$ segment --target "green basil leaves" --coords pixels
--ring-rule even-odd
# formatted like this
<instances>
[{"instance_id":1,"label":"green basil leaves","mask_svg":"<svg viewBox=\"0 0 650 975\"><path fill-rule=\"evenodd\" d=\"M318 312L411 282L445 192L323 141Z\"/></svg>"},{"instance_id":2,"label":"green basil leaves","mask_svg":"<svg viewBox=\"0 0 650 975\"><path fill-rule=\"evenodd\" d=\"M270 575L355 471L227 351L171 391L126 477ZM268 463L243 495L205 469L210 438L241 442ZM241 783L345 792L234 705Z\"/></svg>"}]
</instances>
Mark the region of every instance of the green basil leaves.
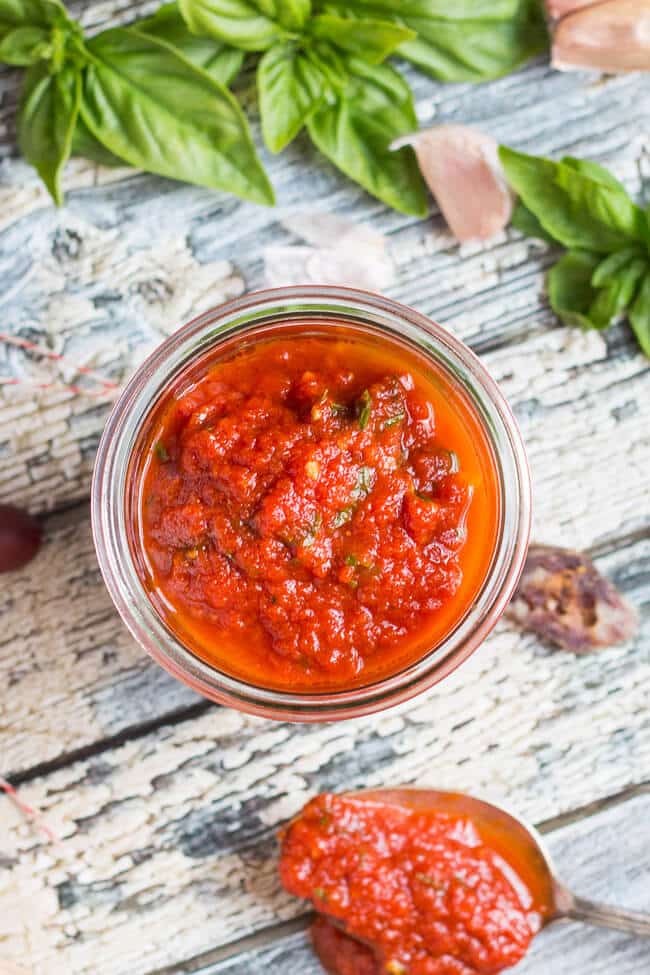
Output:
<instances>
[{"instance_id":1,"label":"green basil leaves","mask_svg":"<svg viewBox=\"0 0 650 975\"><path fill-rule=\"evenodd\" d=\"M202 69L223 85L228 86L240 72L245 55L243 51L206 37L201 37L192 33L184 20L177 3L168 3L159 8L153 16L140 20L133 24L134 29L165 42L175 48L175 50L195 66Z\"/></svg>"},{"instance_id":2,"label":"green basil leaves","mask_svg":"<svg viewBox=\"0 0 650 975\"><path fill-rule=\"evenodd\" d=\"M62 203L61 172L71 152L73 134L79 110L81 94L81 77L79 71L72 66L67 66L55 74L50 74L44 62L39 62L29 69L25 78L18 121L18 137L21 150L26 159L36 168L56 203Z\"/></svg>"},{"instance_id":3,"label":"green basil leaves","mask_svg":"<svg viewBox=\"0 0 650 975\"><path fill-rule=\"evenodd\" d=\"M5 31L0 40L0 61L16 66L29 66L41 59L42 52L46 50L49 40L49 32L45 27L18 27Z\"/></svg>"},{"instance_id":4,"label":"green basil leaves","mask_svg":"<svg viewBox=\"0 0 650 975\"><path fill-rule=\"evenodd\" d=\"M81 115L85 124L94 137L113 153L132 165L161 175L231 192L258 203L273 203L273 192L256 155L245 118L237 102L227 89L205 72L195 67L169 44L133 29L116 28L91 39L87 44L90 60L85 73Z\"/></svg>"},{"instance_id":5,"label":"green basil leaves","mask_svg":"<svg viewBox=\"0 0 650 975\"><path fill-rule=\"evenodd\" d=\"M650 358L650 273L646 272L629 312L629 320L638 342L645 355Z\"/></svg>"},{"instance_id":6,"label":"green basil leaves","mask_svg":"<svg viewBox=\"0 0 650 975\"><path fill-rule=\"evenodd\" d=\"M392 153L388 147L393 139L414 129L417 124L410 88L397 72L387 65L373 66L357 58L349 61L351 79L344 92L332 98L308 120L308 131L316 146L339 168L371 193L401 212L423 217L427 212L426 193L413 152L409 147Z\"/></svg>"},{"instance_id":7,"label":"green basil leaves","mask_svg":"<svg viewBox=\"0 0 650 975\"><path fill-rule=\"evenodd\" d=\"M415 36L400 45L399 54L438 80L456 82L464 81L479 82L504 75L548 47L548 37L541 3L537 0L411 0L331 0L323 6L359 16L392 19L413 31Z\"/></svg>"},{"instance_id":8,"label":"green basil leaves","mask_svg":"<svg viewBox=\"0 0 650 975\"><path fill-rule=\"evenodd\" d=\"M267 50L276 41L291 38L291 32L275 17L277 13L274 0L183 0L178 0L182 15L191 30L195 33L209 36L245 51L257 52ZM287 5L293 17L287 15L281 19L292 21L305 5L294 0ZM277 0L280 6L282 0Z\"/></svg>"},{"instance_id":9,"label":"green basil leaves","mask_svg":"<svg viewBox=\"0 0 650 975\"><path fill-rule=\"evenodd\" d=\"M33 65L42 60L51 61L57 70L62 66L67 35L80 36L80 29L67 15L65 8L55 0L0 0L0 61L13 65L25 67Z\"/></svg>"},{"instance_id":10,"label":"green basil leaves","mask_svg":"<svg viewBox=\"0 0 650 975\"><path fill-rule=\"evenodd\" d=\"M246 119L227 87L241 70L246 52L258 53L257 84L264 142L272 152L280 152L305 127L315 145L341 170L381 200L407 214L422 215L427 211L424 185L411 148L390 152L392 140L418 127L408 83L383 61L394 53L409 58L437 78L452 80L483 80L503 73L540 48L540 0L361 0L180 0L162 5L154 15L88 39L60 0L0 0L0 61L29 68L18 126L26 157L36 165L57 202L61 203L61 171L69 155L81 155L107 166L127 164L171 178L225 190L257 203L273 203L273 192L253 145Z\"/></svg>"},{"instance_id":11,"label":"green basil leaves","mask_svg":"<svg viewBox=\"0 0 650 975\"><path fill-rule=\"evenodd\" d=\"M304 51L293 42L280 42L268 50L262 57L258 67L257 78L264 141L271 151L278 152L294 139L306 122L323 101L328 80L316 51Z\"/></svg>"},{"instance_id":12,"label":"green basil leaves","mask_svg":"<svg viewBox=\"0 0 650 975\"><path fill-rule=\"evenodd\" d=\"M231 192L256 203L273 204L273 191L257 156L243 111L226 86L241 69L244 53L215 40L192 34L175 4L166 4L154 15L130 27L110 30L86 41L78 25L68 18L63 5L47 0L0 0L0 57L13 58L13 63L32 64L26 75L18 120L19 142L25 158L35 166L58 205L62 202L61 171L70 154L86 156L104 165L129 164L157 174Z\"/></svg>"},{"instance_id":13,"label":"green basil leaves","mask_svg":"<svg viewBox=\"0 0 650 975\"><path fill-rule=\"evenodd\" d=\"M512 223L524 233L563 244L569 250L548 273L548 294L551 307L565 323L586 328L605 329L616 319L627 315L642 350L650 356L650 216L630 199L623 185L604 168L593 162L566 157L559 162L518 153L506 147L500 147L500 156L507 180L520 198Z\"/></svg>"},{"instance_id":14,"label":"green basil leaves","mask_svg":"<svg viewBox=\"0 0 650 975\"><path fill-rule=\"evenodd\" d=\"M309 33L311 37L329 42L344 51L375 64L381 63L404 43L415 38L415 32L405 27L389 21L373 19L360 19L324 14L313 18L310 24Z\"/></svg>"},{"instance_id":15,"label":"green basil leaves","mask_svg":"<svg viewBox=\"0 0 650 975\"><path fill-rule=\"evenodd\" d=\"M574 250L565 254L549 272L547 284L549 300L554 311L566 324L588 329L594 327L587 316L595 298L596 292L591 282L599 260L598 256L587 251Z\"/></svg>"}]
</instances>

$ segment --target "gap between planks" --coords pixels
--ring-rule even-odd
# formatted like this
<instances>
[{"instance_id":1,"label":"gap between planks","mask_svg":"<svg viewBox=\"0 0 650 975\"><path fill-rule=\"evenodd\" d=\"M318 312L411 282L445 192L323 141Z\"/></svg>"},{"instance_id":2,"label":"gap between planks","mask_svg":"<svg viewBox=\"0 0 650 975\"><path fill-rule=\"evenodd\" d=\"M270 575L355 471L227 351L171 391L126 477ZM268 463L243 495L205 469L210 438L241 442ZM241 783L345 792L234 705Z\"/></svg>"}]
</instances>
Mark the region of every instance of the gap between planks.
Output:
<instances>
[{"instance_id":1,"label":"gap between planks","mask_svg":"<svg viewBox=\"0 0 650 975\"><path fill-rule=\"evenodd\" d=\"M162 727L174 726L199 717L213 707L221 707L208 700L198 700L193 704L171 710L165 714L132 725L113 735L79 748L68 751L51 760L35 764L27 768L13 772L0 769L11 781L14 786L18 787L40 777L47 776L77 762L93 758L131 741L144 737ZM594 559L603 557L632 546L650 538L650 525L628 533L602 539L595 545L587 549L587 554ZM87 505L84 503L69 507L78 509L80 516L86 517ZM547 828L555 828L555 820L550 820L551 825ZM42 520L48 520L56 514L52 513ZM562 824L562 817L558 817L558 823ZM597 802L596 807L601 808Z\"/></svg>"}]
</instances>

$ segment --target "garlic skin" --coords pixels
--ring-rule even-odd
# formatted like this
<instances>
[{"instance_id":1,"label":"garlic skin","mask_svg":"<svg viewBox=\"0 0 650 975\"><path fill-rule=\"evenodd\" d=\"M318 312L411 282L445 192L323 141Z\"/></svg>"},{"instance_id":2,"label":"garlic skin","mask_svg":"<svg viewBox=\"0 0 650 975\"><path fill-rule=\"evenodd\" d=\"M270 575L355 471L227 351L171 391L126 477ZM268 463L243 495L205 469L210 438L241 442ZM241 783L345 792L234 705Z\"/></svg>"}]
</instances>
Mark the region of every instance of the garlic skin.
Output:
<instances>
[{"instance_id":1,"label":"garlic skin","mask_svg":"<svg viewBox=\"0 0 650 975\"><path fill-rule=\"evenodd\" d=\"M487 240L501 232L510 221L513 205L513 196L504 177L498 157L498 143L490 136L470 127L459 125L442 125L418 132L407 141L413 146L423 176L436 200L451 231L459 241Z\"/></svg>"},{"instance_id":2,"label":"garlic skin","mask_svg":"<svg viewBox=\"0 0 650 975\"><path fill-rule=\"evenodd\" d=\"M548 17L552 20L557 20L584 7L593 6L605 1L603 0L546 0L545 6Z\"/></svg>"},{"instance_id":3,"label":"garlic skin","mask_svg":"<svg viewBox=\"0 0 650 975\"><path fill-rule=\"evenodd\" d=\"M273 243L263 251L265 282L268 287L296 286L308 283L353 287L371 291L382 291L395 280L395 266L389 254L386 237L370 226L353 222L334 213L318 211L292 213L281 218L282 225L293 235L305 242L297 244Z\"/></svg>"},{"instance_id":4,"label":"garlic skin","mask_svg":"<svg viewBox=\"0 0 650 975\"><path fill-rule=\"evenodd\" d=\"M590 68L610 73L650 70L650 0L604 0L564 17L556 26L553 38L551 65L560 70L566 70Z\"/></svg>"}]
</instances>

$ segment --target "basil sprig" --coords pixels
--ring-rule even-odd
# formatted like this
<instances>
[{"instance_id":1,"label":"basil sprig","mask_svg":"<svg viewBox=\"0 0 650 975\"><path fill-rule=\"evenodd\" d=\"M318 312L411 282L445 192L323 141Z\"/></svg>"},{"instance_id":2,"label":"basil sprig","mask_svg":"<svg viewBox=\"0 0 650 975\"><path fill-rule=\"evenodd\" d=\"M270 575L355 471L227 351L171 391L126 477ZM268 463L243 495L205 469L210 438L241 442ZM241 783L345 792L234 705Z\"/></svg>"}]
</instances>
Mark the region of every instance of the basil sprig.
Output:
<instances>
[{"instance_id":1,"label":"basil sprig","mask_svg":"<svg viewBox=\"0 0 650 975\"><path fill-rule=\"evenodd\" d=\"M0 0L0 61L13 65L25 67L35 64L43 58L47 58L59 69L61 64L66 35L75 29L74 22L70 20L62 4L55 0Z\"/></svg>"},{"instance_id":2,"label":"basil sprig","mask_svg":"<svg viewBox=\"0 0 650 975\"><path fill-rule=\"evenodd\" d=\"M389 19L412 30L414 36L401 44L398 53L437 80L452 82L479 82L505 75L548 47L548 36L541 0L323 0L323 9L342 11L348 16Z\"/></svg>"},{"instance_id":3,"label":"basil sprig","mask_svg":"<svg viewBox=\"0 0 650 975\"><path fill-rule=\"evenodd\" d=\"M273 191L257 155L245 116L226 86L240 70L244 53L208 38L192 35L175 4L165 5L154 15L126 28L110 29L88 40L60 3L49 0L0 0L0 59L29 66L24 81L18 119L18 139L25 158L35 166L57 204L62 202L61 173L70 154L80 154L109 165L127 164L168 177L231 192L258 203L273 204Z\"/></svg>"},{"instance_id":4,"label":"basil sprig","mask_svg":"<svg viewBox=\"0 0 650 975\"><path fill-rule=\"evenodd\" d=\"M78 115L81 96L81 75L74 66L66 65L57 73L51 75L43 62L37 62L28 70L24 84L18 122L18 137L21 150L26 159L35 167L56 203L62 203L61 172L71 152L73 133Z\"/></svg>"},{"instance_id":5,"label":"basil sprig","mask_svg":"<svg viewBox=\"0 0 650 975\"><path fill-rule=\"evenodd\" d=\"M641 349L650 358L650 215L630 199L623 185L601 166L593 162L566 157L559 162L523 154L502 146L500 157L508 181L520 198L512 223L524 233L562 244L568 251L548 273L548 293L551 307L565 323L588 329L605 329L615 320L627 316Z\"/></svg>"},{"instance_id":6,"label":"basil sprig","mask_svg":"<svg viewBox=\"0 0 650 975\"><path fill-rule=\"evenodd\" d=\"M331 161L368 191L396 209L417 216L427 215L426 191L412 151L391 152L387 147L396 135L413 130L417 124L410 88L398 73L388 65L371 65L357 58L348 60L349 82L345 88L320 108L308 121L308 131L314 143Z\"/></svg>"},{"instance_id":7,"label":"basil sprig","mask_svg":"<svg viewBox=\"0 0 650 975\"><path fill-rule=\"evenodd\" d=\"M80 112L84 123L93 136L114 154L135 167L165 176L231 192L257 203L272 203L274 193L259 163L243 112L230 92L206 72L197 68L172 45L134 28L116 28L90 39L87 44L89 59L85 72Z\"/></svg>"},{"instance_id":8,"label":"basil sprig","mask_svg":"<svg viewBox=\"0 0 650 975\"><path fill-rule=\"evenodd\" d=\"M480 81L505 73L547 44L540 0L333 0L181 0L163 5L153 16L87 39L59 0L0 0L0 60L27 68L18 122L19 139L25 157L35 165L57 203L62 201L61 174L69 155L82 155L105 165L130 165L168 177L229 191L254 202L273 203L273 192L256 153L244 115L227 87L240 70L246 51L258 54L257 81L263 140L272 152L281 151L305 127L315 145L341 170L387 204L409 215L423 216L427 212L425 187L410 146L390 153L388 145L417 127L412 94L406 81L383 61L396 52L439 79Z\"/></svg>"},{"instance_id":9,"label":"basil sprig","mask_svg":"<svg viewBox=\"0 0 650 975\"><path fill-rule=\"evenodd\" d=\"M264 142L273 153L282 150L306 126L313 143L341 170L381 200L409 215L423 216L427 213L425 188L411 148L391 153L388 147L393 140L417 127L411 91L399 74L380 63L415 35L413 30L390 19L370 15L352 18L331 10L315 11L308 0L285 3L275 0L180 0L181 10L192 30L209 33L214 39L250 51L263 52L257 68L257 83Z\"/></svg>"}]
</instances>

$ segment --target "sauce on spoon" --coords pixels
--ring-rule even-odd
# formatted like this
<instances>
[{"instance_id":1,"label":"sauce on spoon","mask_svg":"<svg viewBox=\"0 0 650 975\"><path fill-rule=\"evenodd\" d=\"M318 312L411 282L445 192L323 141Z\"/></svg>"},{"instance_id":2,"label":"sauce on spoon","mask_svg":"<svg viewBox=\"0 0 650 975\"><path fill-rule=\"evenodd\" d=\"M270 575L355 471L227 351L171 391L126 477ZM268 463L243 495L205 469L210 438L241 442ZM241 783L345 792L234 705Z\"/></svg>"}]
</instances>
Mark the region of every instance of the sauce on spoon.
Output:
<instances>
[{"instance_id":1,"label":"sauce on spoon","mask_svg":"<svg viewBox=\"0 0 650 975\"><path fill-rule=\"evenodd\" d=\"M316 910L332 919L360 943L351 945L345 935L319 920L313 931L314 944L327 969L342 975L362 969L370 975L493 975L519 962L551 912L552 899L543 878L512 841L491 823L477 821L459 808L435 808L382 801L363 793L355 795L321 795L312 800L288 827L283 838L280 873L283 884L292 893L311 900Z\"/></svg>"}]
</instances>

